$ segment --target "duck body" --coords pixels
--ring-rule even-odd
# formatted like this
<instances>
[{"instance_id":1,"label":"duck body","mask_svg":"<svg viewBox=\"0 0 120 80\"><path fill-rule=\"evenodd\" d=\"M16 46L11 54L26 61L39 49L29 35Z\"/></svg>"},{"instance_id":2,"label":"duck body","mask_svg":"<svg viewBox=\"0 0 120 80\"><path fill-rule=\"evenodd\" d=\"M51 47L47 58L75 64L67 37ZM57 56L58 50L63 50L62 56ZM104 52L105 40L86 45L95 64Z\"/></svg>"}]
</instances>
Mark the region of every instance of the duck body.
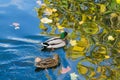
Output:
<instances>
[{"instance_id":1,"label":"duck body","mask_svg":"<svg viewBox=\"0 0 120 80\"><path fill-rule=\"evenodd\" d=\"M62 39L55 37L56 38L52 38L48 40L43 43L40 44L42 45L44 49L48 49L57 48L64 47L66 45L66 41Z\"/></svg>"},{"instance_id":2,"label":"duck body","mask_svg":"<svg viewBox=\"0 0 120 80\"><path fill-rule=\"evenodd\" d=\"M35 65L38 69L39 68L45 69L54 67L58 65L59 63L59 57L56 53L56 56L55 54L53 58L47 58L45 59L37 57L35 60Z\"/></svg>"},{"instance_id":3,"label":"duck body","mask_svg":"<svg viewBox=\"0 0 120 80\"><path fill-rule=\"evenodd\" d=\"M46 41L40 44L43 46L42 52L43 51L47 49L52 49L64 47L66 45L67 41L65 38L65 36L68 34L65 32L61 34L62 36L61 37L57 37L51 38Z\"/></svg>"}]
</instances>

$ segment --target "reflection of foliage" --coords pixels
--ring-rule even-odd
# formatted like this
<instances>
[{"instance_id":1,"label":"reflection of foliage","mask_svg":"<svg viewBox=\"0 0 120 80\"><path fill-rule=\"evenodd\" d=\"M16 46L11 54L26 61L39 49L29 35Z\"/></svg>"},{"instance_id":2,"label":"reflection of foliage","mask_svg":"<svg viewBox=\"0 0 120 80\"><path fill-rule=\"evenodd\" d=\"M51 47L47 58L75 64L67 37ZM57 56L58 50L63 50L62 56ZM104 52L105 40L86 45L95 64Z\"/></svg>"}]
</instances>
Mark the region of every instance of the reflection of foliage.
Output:
<instances>
[{"instance_id":1,"label":"reflection of foliage","mask_svg":"<svg viewBox=\"0 0 120 80\"><path fill-rule=\"evenodd\" d=\"M79 71L83 69L84 71L82 74L84 74L88 71L91 76L87 76L92 80L116 80L119 78L120 78L119 72L120 72L120 40L120 0L44 0L45 5L41 5L41 7L37 9L38 15L38 16L41 20L40 27L46 35L46 30L49 28L47 27L48 25L53 28L52 29L49 34L55 34L56 29L57 30L60 32L64 30L65 28L74 30L71 32L73 33L69 33L68 38L70 41L71 46L66 48L67 52L67 55L69 58L76 59L80 57L85 57L85 60L87 60L93 63L98 66L97 71L102 74L97 78L94 76L97 75L97 74L94 69L88 70L87 67L79 65L82 69L78 68L79 73L81 73L82 72ZM105 60L107 60L108 59L113 59L113 63L108 67L109 66L100 66L100 63ZM109 79L107 79L108 75L106 73L107 71L112 74L109 75L111 75ZM89 55L85 54L89 52L90 53ZM110 68L113 67L115 68Z\"/></svg>"}]
</instances>

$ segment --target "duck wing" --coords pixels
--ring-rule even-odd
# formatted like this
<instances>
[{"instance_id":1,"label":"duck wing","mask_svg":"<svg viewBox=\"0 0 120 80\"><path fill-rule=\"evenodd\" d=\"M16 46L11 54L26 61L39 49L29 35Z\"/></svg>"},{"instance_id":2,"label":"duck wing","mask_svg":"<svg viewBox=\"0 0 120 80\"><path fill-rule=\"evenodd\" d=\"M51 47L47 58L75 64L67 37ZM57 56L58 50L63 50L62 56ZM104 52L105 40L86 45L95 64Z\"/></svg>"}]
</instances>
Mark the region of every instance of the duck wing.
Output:
<instances>
[{"instance_id":1,"label":"duck wing","mask_svg":"<svg viewBox=\"0 0 120 80\"><path fill-rule=\"evenodd\" d=\"M52 44L56 44L55 43L60 41L55 41L60 39L61 38L55 37L53 38L51 38L46 41L40 44L43 46L48 46Z\"/></svg>"},{"instance_id":2,"label":"duck wing","mask_svg":"<svg viewBox=\"0 0 120 80\"><path fill-rule=\"evenodd\" d=\"M48 59L44 59L35 65L40 68L48 68L53 67L57 65L58 65L58 60L57 60L50 58L46 58Z\"/></svg>"},{"instance_id":3,"label":"duck wing","mask_svg":"<svg viewBox=\"0 0 120 80\"><path fill-rule=\"evenodd\" d=\"M58 37L55 37L51 38L45 41L46 42L52 41L57 39L61 39Z\"/></svg>"}]
</instances>

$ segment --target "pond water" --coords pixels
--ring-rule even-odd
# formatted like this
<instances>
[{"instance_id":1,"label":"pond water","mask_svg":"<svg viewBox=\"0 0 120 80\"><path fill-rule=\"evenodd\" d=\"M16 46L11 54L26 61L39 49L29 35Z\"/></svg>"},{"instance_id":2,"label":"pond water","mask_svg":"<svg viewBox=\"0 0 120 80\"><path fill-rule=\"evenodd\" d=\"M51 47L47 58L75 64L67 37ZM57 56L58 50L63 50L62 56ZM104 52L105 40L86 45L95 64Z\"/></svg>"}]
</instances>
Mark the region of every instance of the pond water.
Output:
<instances>
[{"instance_id":1,"label":"pond water","mask_svg":"<svg viewBox=\"0 0 120 80\"><path fill-rule=\"evenodd\" d=\"M107 58L102 61L97 65L98 64L94 64L90 61L86 59L84 61L84 57L89 56L90 56L90 54L94 48L96 52L98 49L99 51L99 46L95 47L95 44L91 45L88 51L85 56L80 57L76 57L78 58L73 60L71 58L67 57L66 56L66 51L62 48L56 49L55 51L47 52L43 52L40 50L42 46L39 44L50 38L49 36L43 35L40 34L41 31L38 26L39 26L39 22L40 22L37 16L37 13L34 8L37 7L36 0L1 0L0 3L0 80L46 80L71 80L71 76L72 72L74 74L75 72L75 75L72 76L72 78L76 76L76 75L78 76L74 79L72 80L87 80L90 78L86 77L88 78L85 77L89 75L91 76L98 77L100 76L100 72L104 72L107 77L111 76L110 75L109 69L108 67L106 71L104 71L104 65L109 66L110 66L111 70L115 66L111 66L113 59L111 58ZM42 57L44 58L51 57L55 54L58 54L60 58L60 62L61 61L59 66L53 69L47 69L43 70L37 69L34 65L34 59L37 57ZM68 72L64 74L61 74L60 72L63 65L63 67L70 66L71 70ZM81 75L78 71L77 66L80 61L80 68L84 70L81 70ZM104 50L103 52L105 51L105 47L103 45L101 48L100 46L100 50ZM100 69L99 69L98 65L103 67L103 71ZM97 56L97 54L96 54L93 56ZM99 80L104 80L103 78ZM77 55L72 54L75 56ZM103 31L101 30L100 30L101 32ZM98 0L94 0L96 1Z\"/></svg>"},{"instance_id":2,"label":"pond water","mask_svg":"<svg viewBox=\"0 0 120 80\"><path fill-rule=\"evenodd\" d=\"M62 80L70 80L70 73L75 72L76 72L77 75L77 71L74 65L77 65L77 60L75 61L69 60L66 58L65 58L67 62L71 65L72 70L68 73L64 74L58 74L61 69L61 65L59 66L54 70L50 69L46 70L36 70L36 68L34 65L34 59L37 57L51 57L53 52L41 52L40 49L41 48L40 43L48 39L49 37L42 35L38 34L40 33L40 31L38 27L39 23L39 19L38 19L35 11L34 8L36 5L36 1L34 0L20 0L22 1L16 0L3 0L5 1L0 1L0 42L0 80L41 80L48 80L48 76L51 80L57 80L55 79ZM56 53L63 52L61 53L65 56L66 54L64 50L62 49L55 50L55 52ZM14 23L18 23L20 28L19 29L15 29L15 27ZM84 77L80 75L81 79L84 80ZM66 63L62 64L65 65L66 65Z\"/></svg>"}]
</instances>

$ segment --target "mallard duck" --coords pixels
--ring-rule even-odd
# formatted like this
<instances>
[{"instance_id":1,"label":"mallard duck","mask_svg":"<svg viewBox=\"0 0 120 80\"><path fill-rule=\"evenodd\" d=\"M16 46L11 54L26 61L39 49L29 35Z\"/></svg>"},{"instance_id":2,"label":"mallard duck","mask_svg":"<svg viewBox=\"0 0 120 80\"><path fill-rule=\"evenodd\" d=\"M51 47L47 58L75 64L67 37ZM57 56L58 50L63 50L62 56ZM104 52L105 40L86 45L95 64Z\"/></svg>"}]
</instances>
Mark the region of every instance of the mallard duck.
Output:
<instances>
[{"instance_id":1,"label":"mallard duck","mask_svg":"<svg viewBox=\"0 0 120 80\"><path fill-rule=\"evenodd\" d=\"M46 41L40 44L44 47L41 49L43 51L47 49L51 49L60 48L65 46L67 41L66 42L66 37L68 33L66 32L62 32L64 33L61 33L60 37L57 37L51 38Z\"/></svg>"},{"instance_id":2,"label":"mallard duck","mask_svg":"<svg viewBox=\"0 0 120 80\"><path fill-rule=\"evenodd\" d=\"M45 59L37 57L35 60L35 66L38 68L45 69L54 67L58 65L59 63L59 57L56 53L53 58L47 58Z\"/></svg>"}]
</instances>

